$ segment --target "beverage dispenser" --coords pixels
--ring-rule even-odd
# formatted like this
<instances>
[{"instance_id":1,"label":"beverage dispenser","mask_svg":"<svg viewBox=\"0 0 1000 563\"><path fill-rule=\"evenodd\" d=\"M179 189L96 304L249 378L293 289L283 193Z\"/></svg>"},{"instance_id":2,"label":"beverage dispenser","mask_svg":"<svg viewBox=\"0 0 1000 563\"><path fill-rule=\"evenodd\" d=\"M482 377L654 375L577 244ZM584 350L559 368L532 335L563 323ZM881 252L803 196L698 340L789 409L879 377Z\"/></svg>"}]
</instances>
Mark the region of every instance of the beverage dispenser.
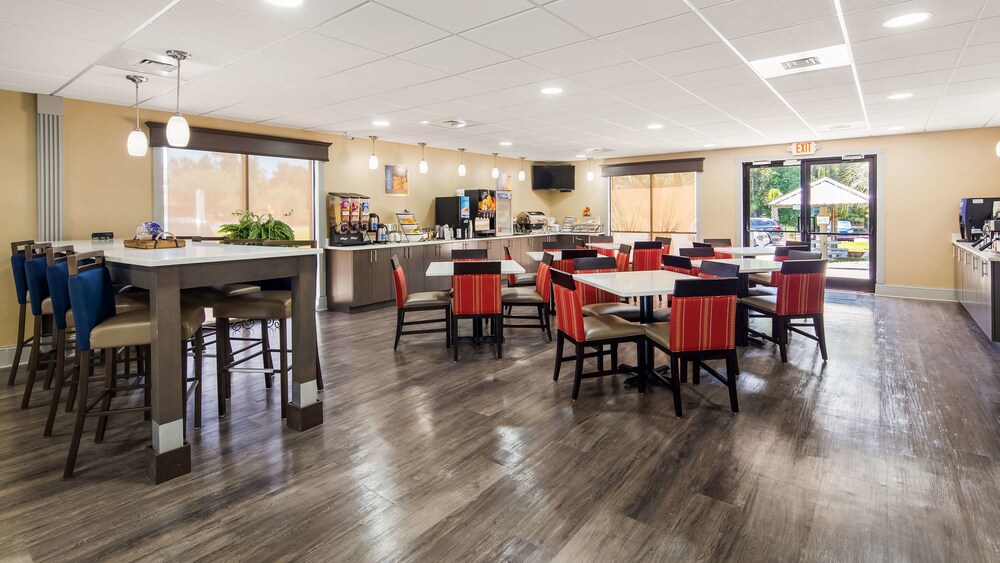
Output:
<instances>
[{"instance_id":1,"label":"beverage dispenser","mask_svg":"<svg viewBox=\"0 0 1000 563\"><path fill-rule=\"evenodd\" d=\"M370 213L370 201L368 197L361 194L342 192L332 192L327 194L327 212L329 239L329 244L337 246L365 244L365 234L368 228L368 217Z\"/></svg>"}]
</instances>

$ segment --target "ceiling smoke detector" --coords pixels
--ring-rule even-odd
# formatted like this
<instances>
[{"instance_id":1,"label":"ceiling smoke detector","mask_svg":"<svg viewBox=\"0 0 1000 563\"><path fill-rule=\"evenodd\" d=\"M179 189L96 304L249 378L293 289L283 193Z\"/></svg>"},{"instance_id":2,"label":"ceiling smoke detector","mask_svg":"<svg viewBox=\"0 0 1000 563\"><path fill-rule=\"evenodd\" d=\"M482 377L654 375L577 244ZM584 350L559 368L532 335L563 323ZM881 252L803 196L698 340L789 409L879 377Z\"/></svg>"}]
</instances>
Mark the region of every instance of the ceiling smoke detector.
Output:
<instances>
[{"instance_id":1,"label":"ceiling smoke detector","mask_svg":"<svg viewBox=\"0 0 1000 563\"><path fill-rule=\"evenodd\" d=\"M820 61L818 57L813 56L782 62L781 65L785 70L795 70L820 65Z\"/></svg>"},{"instance_id":2,"label":"ceiling smoke detector","mask_svg":"<svg viewBox=\"0 0 1000 563\"><path fill-rule=\"evenodd\" d=\"M445 129L462 129L479 125L482 123L454 118L436 122L428 122L427 125L434 127Z\"/></svg>"}]
</instances>

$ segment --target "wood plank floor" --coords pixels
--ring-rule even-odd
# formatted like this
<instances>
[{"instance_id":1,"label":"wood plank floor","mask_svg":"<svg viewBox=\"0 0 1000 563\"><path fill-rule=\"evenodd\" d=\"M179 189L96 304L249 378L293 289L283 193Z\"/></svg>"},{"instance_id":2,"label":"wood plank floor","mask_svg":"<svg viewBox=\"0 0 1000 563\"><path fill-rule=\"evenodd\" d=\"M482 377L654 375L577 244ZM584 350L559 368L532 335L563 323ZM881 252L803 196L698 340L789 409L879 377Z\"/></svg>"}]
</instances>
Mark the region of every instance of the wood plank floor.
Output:
<instances>
[{"instance_id":1,"label":"wood plank floor","mask_svg":"<svg viewBox=\"0 0 1000 563\"><path fill-rule=\"evenodd\" d=\"M741 354L740 414L730 413L726 388L709 379L683 389L685 417L675 419L669 394L658 388L643 397L616 378L584 381L579 402L570 401L571 377L550 381L554 347L533 330L510 334L503 361L495 361L491 347L462 344L460 363L454 364L438 335L405 336L398 352L392 352L393 309L354 315L319 313L322 361L327 380L324 426L299 434L280 424L276 389L267 392L260 377L244 375L235 382L232 414L221 422L216 418L215 387L208 378L204 428L191 434L194 473L156 487L146 483L143 470L148 424L129 414L113 420L105 444L84 438L75 479L60 480L71 427L71 417L61 412L53 438L41 437L48 393L37 391L31 410L18 410L21 388L0 388L0 559L48 560L549 561L1000 561L1000 355L956 304L831 293L827 305L830 362L822 363L814 343L794 335L785 367L772 346L751 348Z\"/></svg>"}]
</instances>

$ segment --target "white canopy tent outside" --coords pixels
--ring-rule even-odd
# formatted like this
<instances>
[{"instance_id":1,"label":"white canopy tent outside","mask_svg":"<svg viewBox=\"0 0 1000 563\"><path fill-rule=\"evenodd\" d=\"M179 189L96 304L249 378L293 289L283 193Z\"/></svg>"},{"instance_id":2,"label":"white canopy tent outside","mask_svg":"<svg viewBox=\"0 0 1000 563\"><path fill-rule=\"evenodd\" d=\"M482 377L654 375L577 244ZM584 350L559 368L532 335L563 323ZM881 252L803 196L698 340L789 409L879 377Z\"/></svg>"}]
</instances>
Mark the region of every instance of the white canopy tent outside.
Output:
<instances>
[{"instance_id":1,"label":"white canopy tent outside","mask_svg":"<svg viewBox=\"0 0 1000 563\"><path fill-rule=\"evenodd\" d=\"M832 207L828 233L834 235L838 232L836 210L836 205L869 205L869 195L828 177L824 177L813 181L810 185L810 207ZM800 209L801 205L801 188L797 188L772 200L766 204L773 209L782 208ZM828 258L828 237L820 237L819 245L823 258Z\"/></svg>"}]
</instances>

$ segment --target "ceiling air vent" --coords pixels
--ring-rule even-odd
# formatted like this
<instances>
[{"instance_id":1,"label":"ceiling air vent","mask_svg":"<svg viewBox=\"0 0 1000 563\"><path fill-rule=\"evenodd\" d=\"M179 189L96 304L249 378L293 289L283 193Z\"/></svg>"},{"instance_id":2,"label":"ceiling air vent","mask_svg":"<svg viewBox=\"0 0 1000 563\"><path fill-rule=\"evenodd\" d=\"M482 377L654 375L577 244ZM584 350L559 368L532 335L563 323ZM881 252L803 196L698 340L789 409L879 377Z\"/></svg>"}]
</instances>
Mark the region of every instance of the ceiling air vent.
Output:
<instances>
[{"instance_id":1,"label":"ceiling air vent","mask_svg":"<svg viewBox=\"0 0 1000 563\"><path fill-rule=\"evenodd\" d=\"M814 56L791 60L782 62L781 65L785 70L794 70L801 69L821 64L819 58Z\"/></svg>"},{"instance_id":2,"label":"ceiling air vent","mask_svg":"<svg viewBox=\"0 0 1000 563\"><path fill-rule=\"evenodd\" d=\"M614 152L614 149L612 149L601 147L594 147L592 148L587 148L583 150L584 153L589 154L598 154L610 152Z\"/></svg>"},{"instance_id":3,"label":"ceiling air vent","mask_svg":"<svg viewBox=\"0 0 1000 563\"><path fill-rule=\"evenodd\" d=\"M144 58L132 66L139 68L144 68L152 71L165 72L172 72L177 66L173 64L147 58Z\"/></svg>"},{"instance_id":4,"label":"ceiling air vent","mask_svg":"<svg viewBox=\"0 0 1000 563\"><path fill-rule=\"evenodd\" d=\"M462 129L476 126L481 124L480 122L476 122L454 118L436 122L430 122L426 124L433 127L445 129Z\"/></svg>"},{"instance_id":5,"label":"ceiling air vent","mask_svg":"<svg viewBox=\"0 0 1000 563\"><path fill-rule=\"evenodd\" d=\"M828 128L830 130L840 130L849 129L853 127L849 124L836 124L838 125L833 125Z\"/></svg>"}]
</instances>

